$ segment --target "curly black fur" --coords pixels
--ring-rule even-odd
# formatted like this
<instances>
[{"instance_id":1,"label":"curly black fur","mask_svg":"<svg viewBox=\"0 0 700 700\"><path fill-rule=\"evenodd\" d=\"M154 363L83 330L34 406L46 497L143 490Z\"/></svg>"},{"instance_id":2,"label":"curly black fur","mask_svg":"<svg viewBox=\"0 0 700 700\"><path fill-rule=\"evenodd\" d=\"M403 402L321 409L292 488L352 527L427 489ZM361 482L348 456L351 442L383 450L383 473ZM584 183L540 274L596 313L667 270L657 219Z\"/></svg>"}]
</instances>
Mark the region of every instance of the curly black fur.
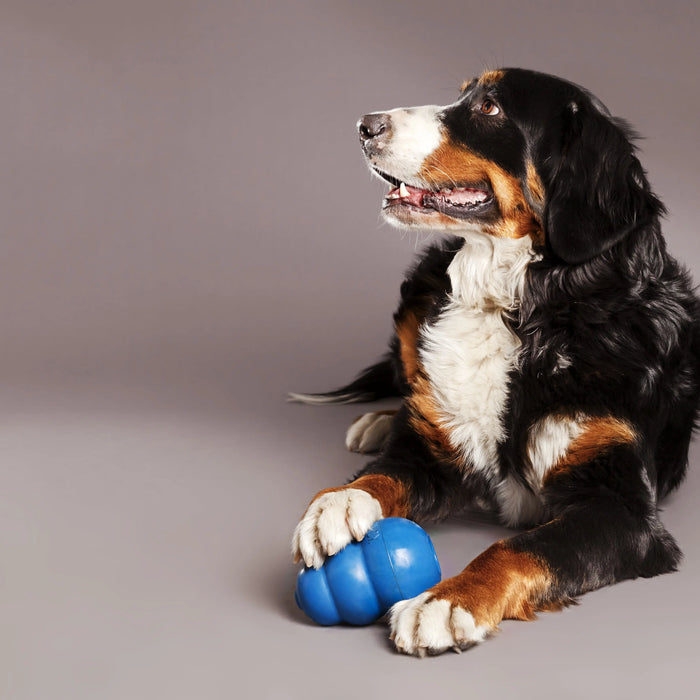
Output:
<instances>
[{"instance_id":1,"label":"curly black fur","mask_svg":"<svg viewBox=\"0 0 700 700\"><path fill-rule=\"evenodd\" d=\"M506 318L521 342L518 362L510 374L504 422L508 435L500 446L499 479L512 479L529 490L527 443L534 425L548 416L606 416L633 427L635 440L603 447L578 464L546 478L541 494L542 516L531 529L508 540L511 550L530 553L552 573L554 582L547 603L565 602L584 592L621 579L673 571L681 557L678 548L658 519L657 500L679 485L686 471L690 438L697 421L700 392L700 304L686 270L668 254L659 224L665 208L652 191L636 153L634 132L583 88L558 78L520 69L506 69L489 92L509 117L497 127L483 128L475 123L466 97L442 115L443 125L452 138L524 182L533 164L544 189L543 202L533 204L546 237L539 244L539 260L530 264L519 308ZM496 501L491 483L437 455L413 429L406 406L398 412L386 450L359 474L386 474L399 481L410 496L410 516L419 519L445 516L476 496L485 504ZM428 248L403 283L396 323L409 311L428 325L438 317L451 290L447 269L460 244L453 238ZM384 384L375 394L410 396L397 336L390 342L390 355L361 376L392 376L392 392ZM356 383L337 393L351 392Z\"/></svg>"}]
</instances>

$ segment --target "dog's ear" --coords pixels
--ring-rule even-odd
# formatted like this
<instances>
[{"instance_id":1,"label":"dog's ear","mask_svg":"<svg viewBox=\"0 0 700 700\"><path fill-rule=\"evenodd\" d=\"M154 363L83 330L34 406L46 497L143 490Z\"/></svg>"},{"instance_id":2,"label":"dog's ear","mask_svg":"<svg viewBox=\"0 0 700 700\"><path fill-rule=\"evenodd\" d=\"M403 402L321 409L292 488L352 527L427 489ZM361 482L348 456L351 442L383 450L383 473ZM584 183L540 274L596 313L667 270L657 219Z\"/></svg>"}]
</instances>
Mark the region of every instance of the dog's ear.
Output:
<instances>
[{"instance_id":1,"label":"dog's ear","mask_svg":"<svg viewBox=\"0 0 700 700\"><path fill-rule=\"evenodd\" d=\"M586 100L570 102L562 118L561 128L558 132L561 141L550 150L544 217L546 237L551 250L557 257L570 264L582 263L605 251L662 211L663 207L651 192L643 169L635 154L632 131L622 121L611 118L602 105Z\"/></svg>"}]
</instances>

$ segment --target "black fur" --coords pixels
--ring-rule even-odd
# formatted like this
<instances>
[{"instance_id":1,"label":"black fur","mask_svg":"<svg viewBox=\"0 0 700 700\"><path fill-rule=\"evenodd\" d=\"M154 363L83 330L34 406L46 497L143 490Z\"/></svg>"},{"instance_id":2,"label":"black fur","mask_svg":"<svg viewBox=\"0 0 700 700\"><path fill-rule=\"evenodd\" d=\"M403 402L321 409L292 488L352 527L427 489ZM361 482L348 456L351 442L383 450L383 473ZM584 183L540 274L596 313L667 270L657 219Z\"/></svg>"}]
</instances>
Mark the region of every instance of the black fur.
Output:
<instances>
[{"instance_id":1,"label":"black fur","mask_svg":"<svg viewBox=\"0 0 700 700\"><path fill-rule=\"evenodd\" d=\"M340 388L328 392L310 393L293 393L288 396L289 400L313 404L323 404L328 403L341 404L376 401L384 398L401 396L403 392L403 386L400 367L395 360L396 350L393 349L379 361L363 370L348 384Z\"/></svg>"},{"instance_id":2,"label":"black fur","mask_svg":"<svg viewBox=\"0 0 700 700\"><path fill-rule=\"evenodd\" d=\"M674 571L681 553L658 519L658 500L681 483L687 467L688 448L700 401L700 305L687 272L668 254L659 223L665 208L653 193L633 147L634 133L587 91L566 81L522 69L505 69L501 79L485 86L473 82L456 105L445 110L441 121L452 138L521 180L525 190L528 162L534 165L544 187L544 201L538 210L545 236L540 260L529 267L520 306L507 320L522 342L518 363L511 373L506 414L507 438L500 446L499 478L514 477L527 489L527 439L534 424L549 414L611 416L634 427L636 441L603 449L588 461L547 479L542 495L545 517L531 529L508 540L508 547L543 561L555 577L549 604L565 603L582 593L622 579ZM410 496L409 516L419 520L446 516L477 497L484 504L494 503L493 484L442 458L413 430L410 411L405 404L397 415L385 450L357 474L387 474L401 483ZM410 311L428 323L439 314L451 287L445 270L460 245L456 238L428 248L402 285L397 323ZM390 342L394 393L409 395L397 338ZM499 102L508 118L485 121L475 115L473 105L487 96ZM370 372L383 368L382 376L389 376L386 358Z\"/></svg>"}]
</instances>

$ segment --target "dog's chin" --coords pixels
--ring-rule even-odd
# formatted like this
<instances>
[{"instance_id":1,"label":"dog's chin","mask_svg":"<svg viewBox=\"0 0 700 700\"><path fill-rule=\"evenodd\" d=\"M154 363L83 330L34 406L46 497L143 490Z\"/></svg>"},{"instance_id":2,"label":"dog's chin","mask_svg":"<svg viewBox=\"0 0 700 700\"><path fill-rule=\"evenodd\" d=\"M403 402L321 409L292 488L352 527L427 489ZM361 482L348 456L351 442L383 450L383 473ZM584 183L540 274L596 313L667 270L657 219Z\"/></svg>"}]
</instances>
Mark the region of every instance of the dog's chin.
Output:
<instances>
[{"instance_id":1,"label":"dog's chin","mask_svg":"<svg viewBox=\"0 0 700 700\"><path fill-rule=\"evenodd\" d=\"M395 227L431 231L435 230L448 231L452 233L481 231L484 225L493 219L491 215L494 208L491 202L470 216L453 217L445 211L416 205L406 202L385 200L382 207L381 213L384 220Z\"/></svg>"}]
</instances>

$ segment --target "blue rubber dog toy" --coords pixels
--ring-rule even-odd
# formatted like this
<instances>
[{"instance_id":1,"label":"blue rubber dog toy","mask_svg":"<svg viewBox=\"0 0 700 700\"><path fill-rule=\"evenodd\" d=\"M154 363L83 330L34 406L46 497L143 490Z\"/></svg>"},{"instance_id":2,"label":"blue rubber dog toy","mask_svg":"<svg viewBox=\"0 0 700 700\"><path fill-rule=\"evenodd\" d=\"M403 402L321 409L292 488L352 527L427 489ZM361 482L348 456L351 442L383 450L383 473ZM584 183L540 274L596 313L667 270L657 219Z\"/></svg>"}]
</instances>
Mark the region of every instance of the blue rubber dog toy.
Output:
<instances>
[{"instance_id":1,"label":"blue rubber dog toy","mask_svg":"<svg viewBox=\"0 0 700 700\"><path fill-rule=\"evenodd\" d=\"M352 542L335 555L328 558L320 569L304 568L298 573L295 600L300 609L319 625L333 625L343 622L353 625L366 625L378 619L396 602L416 596L440 581L441 570L432 542L426 532L414 522L401 518L386 518L376 522L360 542Z\"/></svg>"}]
</instances>

